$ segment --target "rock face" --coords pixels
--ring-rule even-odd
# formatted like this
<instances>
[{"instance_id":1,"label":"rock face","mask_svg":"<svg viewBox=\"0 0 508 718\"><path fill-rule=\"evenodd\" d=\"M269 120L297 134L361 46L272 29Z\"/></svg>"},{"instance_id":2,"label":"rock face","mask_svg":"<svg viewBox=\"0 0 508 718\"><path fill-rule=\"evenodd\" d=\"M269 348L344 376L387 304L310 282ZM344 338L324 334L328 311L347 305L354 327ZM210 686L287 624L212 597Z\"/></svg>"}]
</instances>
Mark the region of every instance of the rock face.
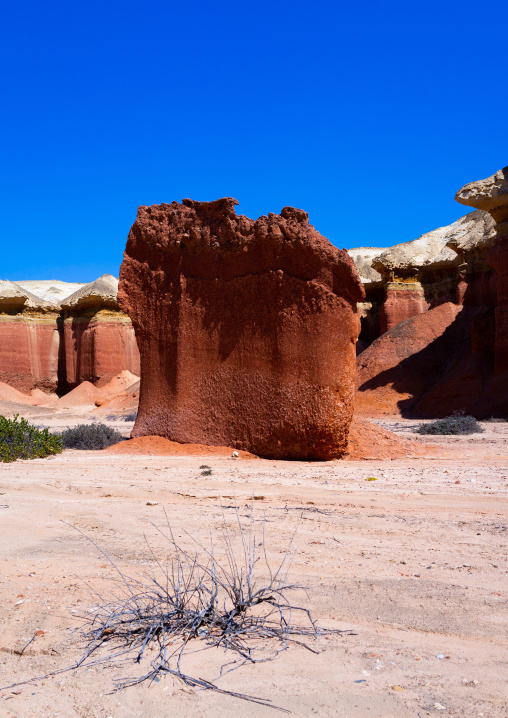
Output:
<instances>
[{"instance_id":1,"label":"rock face","mask_svg":"<svg viewBox=\"0 0 508 718\"><path fill-rule=\"evenodd\" d=\"M62 316L61 325L63 337L60 366L61 384L70 389L87 380L97 386L103 386L120 372L126 370L139 376L139 354L133 329L129 317L120 310L117 302L118 280L110 275L104 275L92 283L83 286L61 302Z\"/></svg>"},{"instance_id":2,"label":"rock face","mask_svg":"<svg viewBox=\"0 0 508 718\"><path fill-rule=\"evenodd\" d=\"M118 307L117 298L118 280L108 274L87 285L55 281L24 280L19 282L0 281L0 380L21 391L28 392L34 389L63 393L77 386L83 381L89 381L98 386L104 385L125 369L139 376L139 354L130 320Z\"/></svg>"},{"instance_id":3,"label":"rock face","mask_svg":"<svg viewBox=\"0 0 508 718\"><path fill-rule=\"evenodd\" d=\"M0 380L23 392L28 392L37 388L46 391L55 391L58 383L58 361L59 339L57 323L59 308L55 305L38 297L15 283L7 281L0 281Z\"/></svg>"},{"instance_id":4,"label":"rock face","mask_svg":"<svg viewBox=\"0 0 508 718\"><path fill-rule=\"evenodd\" d=\"M236 200L226 198L211 202L191 201L139 208L137 218L130 232L120 274L119 305L132 319L141 355L141 390L138 416L132 437L155 434L180 442L230 446L273 458L328 459L344 454L353 407L357 305L363 298L362 285L347 252L336 249L309 224L306 212L289 207L254 221L235 214Z\"/></svg>"},{"instance_id":5,"label":"rock face","mask_svg":"<svg viewBox=\"0 0 508 718\"><path fill-rule=\"evenodd\" d=\"M456 200L462 204L479 208L489 213L495 223L496 236L495 241L487 256L487 260L496 272L496 293L497 291L495 314L495 374L500 374L508 371L508 166L486 179L465 185L456 195Z\"/></svg>"},{"instance_id":6,"label":"rock face","mask_svg":"<svg viewBox=\"0 0 508 718\"><path fill-rule=\"evenodd\" d=\"M383 252L383 248L365 247L348 250L348 253L352 258L366 293L365 301L358 304L359 316L359 339L357 343L357 353L361 353L369 344L381 334L381 314L385 296L383 276L373 268L373 260Z\"/></svg>"},{"instance_id":7,"label":"rock face","mask_svg":"<svg viewBox=\"0 0 508 718\"><path fill-rule=\"evenodd\" d=\"M60 305L61 301L87 284L83 283L75 283L65 282L58 280L20 280L15 283L38 297L57 305Z\"/></svg>"},{"instance_id":8,"label":"rock face","mask_svg":"<svg viewBox=\"0 0 508 718\"><path fill-rule=\"evenodd\" d=\"M463 217L447 227L439 228L422 236L418 239L392 247L373 259L372 264L385 280L385 297L381 314L381 333L390 329L405 319L427 311L431 308L450 301L475 306L494 301L494 277L486 261L486 253L493 240L494 220L486 213L477 211Z\"/></svg>"},{"instance_id":9,"label":"rock face","mask_svg":"<svg viewBox=\"0 0 508 718\"><path fill-rule=\"evenodd\" d=\"M414 418L431 418L448 416L455 411L465 411L478 417L506 416L508 412L508 395L503 377L493 377L494 341L492 311L487 308L477 308L446 303L424 313L403 321L380 337L359 356L357 378L358 391L355 410L359 415L370 416L397 414Z\"/></svg>"},{"instance_id":10,"label":"rock face","mask_svg":"<svg viewBox=\"0 0 508 718\"><path fill-rule=\"evenodd\" d=\"M357 410L364 415L400 413L406 416L431 418L448 415L455 410L464 410L480 418L508 415L508 170L504 169L487 180L467 185L457 194L457 201L479 208L448 227L434 231L413 242L393 247L372 260L373 267L386 279L386 297L382 311L386 331L359 356Z\"/></svg>"}]
</instances>

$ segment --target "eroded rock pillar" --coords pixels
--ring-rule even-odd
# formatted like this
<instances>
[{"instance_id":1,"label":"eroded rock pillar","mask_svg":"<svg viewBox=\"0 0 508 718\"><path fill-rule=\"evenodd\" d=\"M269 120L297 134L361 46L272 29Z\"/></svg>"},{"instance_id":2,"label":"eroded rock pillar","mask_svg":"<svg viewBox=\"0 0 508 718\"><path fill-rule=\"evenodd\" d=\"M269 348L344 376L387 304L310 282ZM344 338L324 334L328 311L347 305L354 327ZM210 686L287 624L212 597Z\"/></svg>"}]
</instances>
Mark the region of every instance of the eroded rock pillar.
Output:
<instances>
[{"instance_id":1,"label":"eroded rock pillar","mask_svg":"<svg viewBox=\"0 0 508 718\"><path fill-rule=\"evenodd\" d=\"M341 456L346 451L349 426L352 418L355 374L355 343L358 331L357 305L365 296L351 257L335 247L309 224L307 213L287 206L280 215L270 214L255 221L235 214L236 199L226 198L211 202L186 201L140 208L130 232L120 274L119 304L133 322L141 357L141 385L138 417L132 435L160 435L179 442L230 446L272 458L329 459Z\"/></svg>"}]
</instances>

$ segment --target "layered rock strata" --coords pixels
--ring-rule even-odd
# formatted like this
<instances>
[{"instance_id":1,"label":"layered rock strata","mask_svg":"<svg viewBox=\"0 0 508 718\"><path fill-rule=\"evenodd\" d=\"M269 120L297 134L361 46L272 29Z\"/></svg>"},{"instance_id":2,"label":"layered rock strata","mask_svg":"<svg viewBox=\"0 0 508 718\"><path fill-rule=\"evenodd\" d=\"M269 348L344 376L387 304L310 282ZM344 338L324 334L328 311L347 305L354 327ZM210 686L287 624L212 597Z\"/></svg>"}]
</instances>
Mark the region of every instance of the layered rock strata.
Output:
<instances>
[{"instance_id":1,"label":"layered rock strata","mask_svg":"<svg viewBox=\"0 0 508 718\"><path fill-rule=\"evenodd\" d=\"M47 392L56 390L58 382L58 369L59 337L57 323L59 308L54 304L39 298L17 284L9 281L0 281L0 380L21 391L28 392L37 388Z\"/></svg>"},{"instance_id":2,"label":"layered rock strata","mask_svg":"<svg viewBox=\"0 0 508 718\"><path fill-rule=\"evenodd\" d=\"M110 275L104 275L91 283L83 286L61 302L62 317L61 321L62 343L60 355L60 366L61 384L69 390L87 380L97 386L103 386L119 373L125 370L139 376L139 354L134 333L130 319L119 307L117 302L118 280Z\"/></svg>"},{"instance_id":3,"label":"layered rock strata","mask_svg":"<svg viewBox=\"0 0 508 718\"><path fill-rule=\"evenodd\" d=\"M361 283L347 252L336 249L309 224L306 212L289 207L254 221L235 213L236 199L226 198L211 202L191 201L139 208L137 218L130 231L120 275L119 305L132 319L141 355L141 390L138 416L132 436L156 434L178 442L231 446L271 458L330 459L344 454L353 410L357 305L364 298Z\"/></svg>"},{"instance_id":4,"label":"layered rock strata","mask_svg":"<svg viewBox=\"0 0 508 718\"><path fill-rule=\"evenodd\" d=\"M35 389L62 394L77 386L84 380L101 387L124 370L139 376L139 353L130 319L118 308L117 298L118 280L108 274L89 284L29 280L17 282L0 281L0 380L23 392L29 392Z\"/></svg>"},{"instance_id":5,"label":"layered rock strata","mask_svg":"<svg viewBox=\"0 0 508 718\"><path fill-rule=\"evenodd\" d=\"M496 275L495 341L495 373L500 374L508 371L508 166L487 179L467 184L456 194L456 200L462 204L475 207L489 213L495 225L495 240L487 256L488 263L494 268Z\"/></svg>"},{"instance_id":6,"label":"layered rock strata","mask_svg":"<svg viewBox=\"0 0 508 718\"><path fill-rule=\"evenodd\" d=\"M385 285L385 296L381 317L381 333L395 327L399 322L447 302L475 306L495 302L495 291L493 274L486 261L486 255L493 238L493 221L486 212L474 212L461 218L449 226L439 228L422 236L418 239L392 247L373 259L373 268L382 275Z\"/></svg>"},{"instance_id":7,"label":"layered rock strata","mask_svg":"<svg viewBox=\"0 0 508 718\"><path fill-rule=\"evenodd\" d=\"M459 202L479 208L448 227L425 235L419 240L394 247L372 260L373 267L390 280L386 286L386 299L383 309L386 331L359 356L357 410L366 415L398 413L408 416L428 418L447 415L456 410L463 410L480 418L508 417L508 170L504 169L484 181L467 185L455 197ZM402 287L404 282L411 286L408 291Z\"/></svg>"}]
</instances>

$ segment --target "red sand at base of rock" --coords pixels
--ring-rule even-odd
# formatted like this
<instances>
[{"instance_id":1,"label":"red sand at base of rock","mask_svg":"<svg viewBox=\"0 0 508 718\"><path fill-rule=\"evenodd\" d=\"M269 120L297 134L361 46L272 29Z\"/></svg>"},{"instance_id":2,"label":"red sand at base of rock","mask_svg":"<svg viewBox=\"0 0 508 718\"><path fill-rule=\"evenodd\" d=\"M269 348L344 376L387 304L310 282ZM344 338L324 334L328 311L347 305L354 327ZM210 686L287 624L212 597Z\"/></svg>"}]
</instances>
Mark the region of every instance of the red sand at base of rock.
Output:
<instances>
[{"instance_id":1,"label":"red sand at base of rock","mask_svg":"<svg viewBox=\"0 0 508 718\"><path fill-rule=\"evenodd\" d=\"M22 392L18 390L6 383L0 381L0 401L5 401L9 402L22 403L29 405L33 405L35 402L33 397Z\"/></svg>"},{"instance_id":2,"label":"red sand at base of rock","mask_svg":"<svg viewBox=\"0 0 508 718\"><path fill-rule=\"evenodd\" d=\"M350 429L348 451L346 458L351 460L400 458L423 455L424 450L417 442L399 436L367 421L355 418ZM106 451L119 454L190 456L210 455L227 457L231 456L234 449L230 447L199 444L183 444L158 436L143 436L128 440L109 447ZM244 451L238 451L239 457L245 459L254 459L258 457L251 453Z\"/></svg>"},{"instance_id":3,"label":"red sand at base of rock","mask_svg":"<svg viewBox=\"0 0 508 718\"><path fill-rule=\"evenodd\" d=\"M119 454L132 454L188 456L195 456L209 455L226 457L230 457L235 449L223 446L210 446L202 444L183 444L158 436L142 436L116 444L106 449L107 452ZM256 456L245 451L237 451L240 458L256 459Z\"/></svg>"},{"instance_id":4,"label":"red sand at base of rock","mask_svg":"<svg viewBox=\"0 0 508 718\"><path fill-rule=\"evenodd\" d=\"M349 433L348 452L346 459L355 460L369 459L374 460L404 458L423 456L426 452L419 442L399 436L371 422L354 417Z\"/></svg>"}]
</instances>

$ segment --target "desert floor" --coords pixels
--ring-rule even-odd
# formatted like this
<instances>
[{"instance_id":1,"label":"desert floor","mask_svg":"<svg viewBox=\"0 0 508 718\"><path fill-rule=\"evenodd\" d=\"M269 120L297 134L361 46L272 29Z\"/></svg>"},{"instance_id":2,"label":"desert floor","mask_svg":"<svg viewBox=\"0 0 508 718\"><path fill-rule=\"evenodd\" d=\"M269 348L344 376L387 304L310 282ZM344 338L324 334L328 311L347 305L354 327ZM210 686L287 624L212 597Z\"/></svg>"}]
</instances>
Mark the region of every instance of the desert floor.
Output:
<instances>
[{"instance_id":1,"label":"desert floor","mask_svg":"<svg viewBox=\"0 0 508 718\"><path fill-rule=\"evenodd\" d=\"M272 662L243 667L219 680L221 687L269 699L296 716L338 716L342 718L406 718L430 715L508 717L508 551L508 423L484 423L485 433L463 438L418 439L428 447L425 457L378 461L291 462L212 456L161 456L69 451L50 459L0 464L0 600L0 686L4 686L65 667L80 657L79 616L98 604L97 591L107 596L115 569L76 528L97 543L126 574L136 575L143 571L147 542L163 561L171 550L154 526L165 525L164 508L176 535L185 544L188 532L206 541L210 529L220 532L223 505L227 523L234 527L234 501L245 518L254 513L254 528L264 526L269 560L279 561L298 523L292 580L312 588L298 597L322 626L351 630L353 634L323 639L318 656L295 644ZM170 678L112 693L115 676L136 674L137 666L85 668L0 691L0 716L34 717L129 718L260 716L283 715L276 710L222 695L181 686ZM31 407L34 423L63 428L83 417ZM211 679L222 657L203 652L190 659L189 673ZM394 419L379 422L386 428L412 438L415 422ZM201 476L201 464L212 466L211 476ZM117 422L126 436L133 424ZM16 407L1 406L0 413L13 413Z\"/></svg>"}]
</instances>

